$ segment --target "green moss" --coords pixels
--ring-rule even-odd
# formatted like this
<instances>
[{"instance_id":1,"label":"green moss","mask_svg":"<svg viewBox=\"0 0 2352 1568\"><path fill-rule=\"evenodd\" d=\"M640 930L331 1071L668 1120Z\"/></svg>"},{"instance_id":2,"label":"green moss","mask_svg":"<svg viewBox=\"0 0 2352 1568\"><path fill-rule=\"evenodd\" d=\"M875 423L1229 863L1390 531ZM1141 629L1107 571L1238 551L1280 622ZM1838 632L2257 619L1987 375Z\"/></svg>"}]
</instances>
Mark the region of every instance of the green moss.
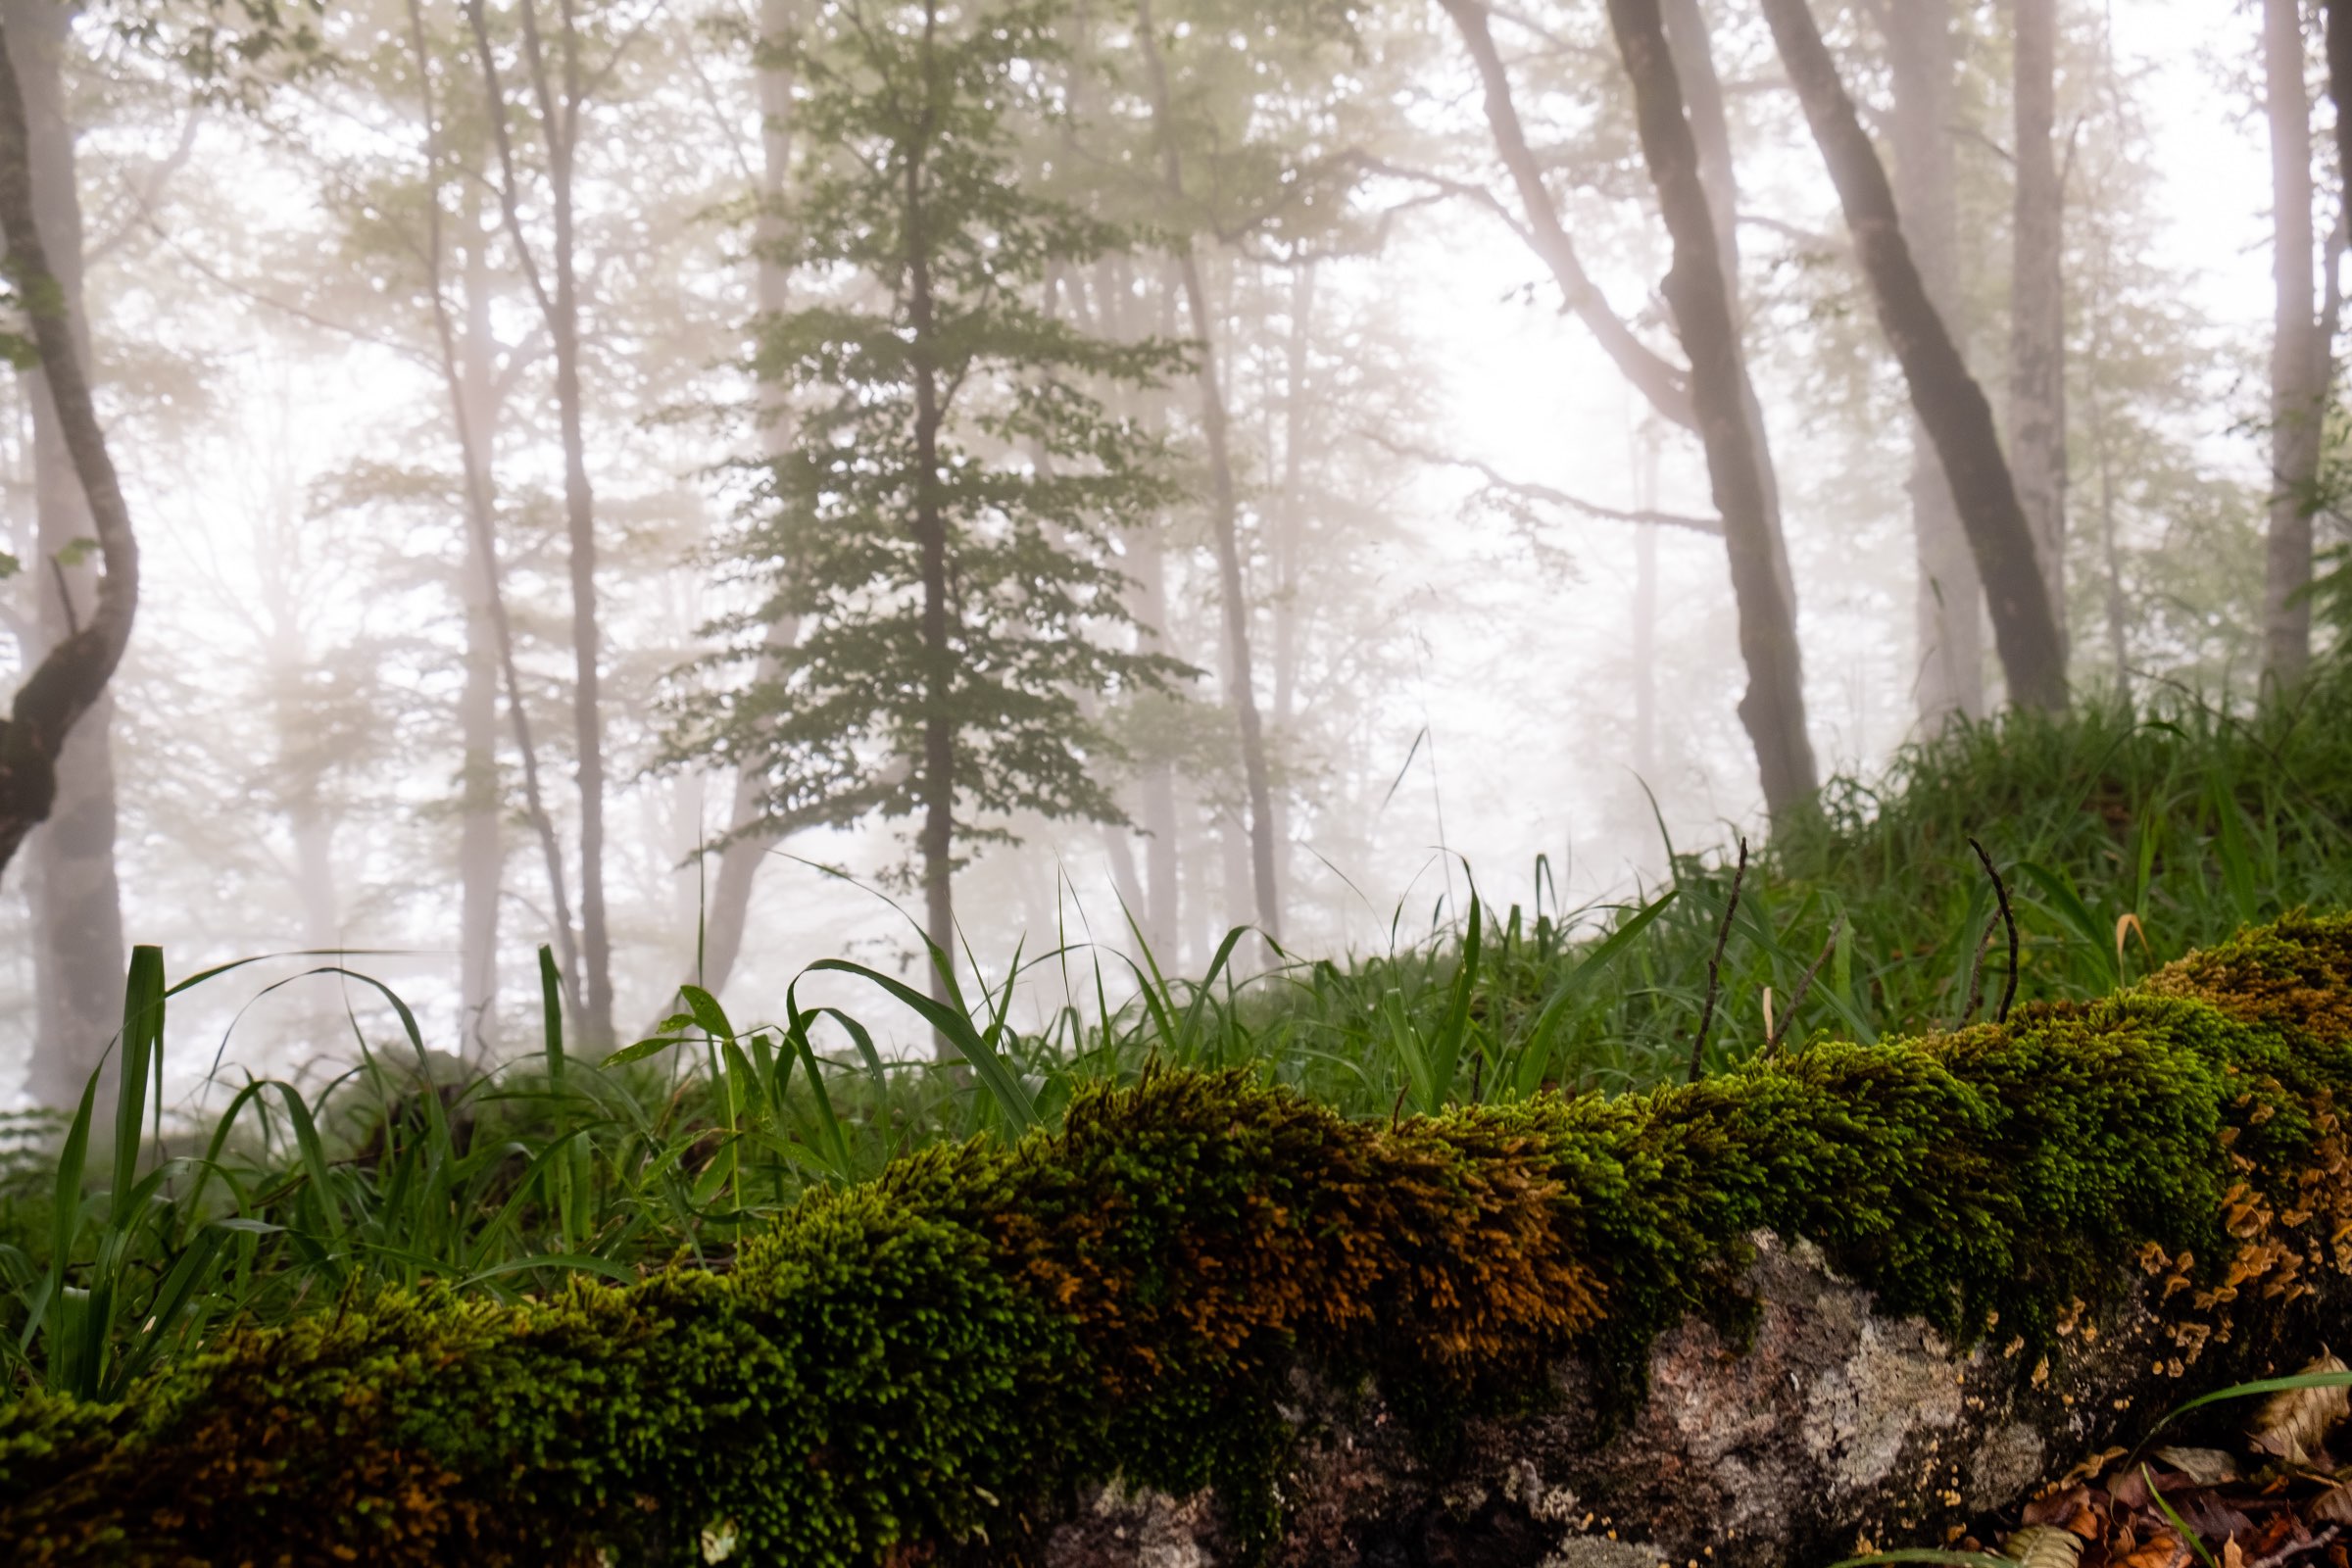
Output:
<instances>
[{"instance_id":1,"label":"green moss","mask_svg":"<svg viewBox=\"0 0 2352 1568\"><path fill-rule=\"evenodd\" d=\"M679 1268L628 1289L582 1283L554 1299L505 1308L435 1292L356 1299L293 1324L235 1331L115 1408L31 1396L0 1410L0 1532L28 1563L324 1561L340 1546L377 1563L695 1562L723 1541L732 1562L826 1565L1032 1555L1031 1528L1081 1484L1115 1477L1182 1493L1213 1485L1245 1540L1270 1536L1288 1428L1278 1408L1298 1366L1341 1388L1366 1377L1439 1442L1454 1416L1523 1400L1546 1359L1583 1352L1630 1401L1657 1333L1694 1312L1738 1328L1737 1281L1758 1231L1817 1243L1838 1269L1966 1343L1992 1324L2045 1346L2076 1299L2102 1300L2148 1244L2219 1271L2258 1194L2304 1213L2352 1075L2352 920L2296 918L2178 964L2135 993L1916 1043L1829 1043L1683 1089L1456 1109L1394 1126L1358 1122L1243 1076L1155 1075L1135 1089L1081 1096L1056 1133L918 1154L871 1186L808 1200L721 1274Z\"/></svg>"}]
</instances>

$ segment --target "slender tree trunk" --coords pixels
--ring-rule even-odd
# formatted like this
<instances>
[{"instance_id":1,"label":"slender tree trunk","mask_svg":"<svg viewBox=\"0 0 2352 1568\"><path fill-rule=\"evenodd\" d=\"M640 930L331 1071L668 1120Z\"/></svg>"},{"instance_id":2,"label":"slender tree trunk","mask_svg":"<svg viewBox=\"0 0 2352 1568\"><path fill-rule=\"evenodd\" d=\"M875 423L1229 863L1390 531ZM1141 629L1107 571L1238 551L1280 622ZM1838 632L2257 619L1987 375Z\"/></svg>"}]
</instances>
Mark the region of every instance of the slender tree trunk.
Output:
<instances>
[{"instance_id":1,"label":"slender tree trunk","mask_svg":"<svg viewBox=\"0 0 2352 1568\"><path fill-rule=\"evenodd\" d=\"M1915 240L1922 283L1944 320L1960 321L1959 215L1953 140L1955 69L1950 0L1895 0L1886 22L1893 98L1892 135L1897 200L1902 225ZM1909 480L1916 561L1917 706L1923 724L1933 733L1957 716L1977 718L1984 712L1982 583L1934 439L1914 413L1910 424L1912 466Z\"/></svg>"},{"instance_id":2,"label":"slender tree trunk","mask_svg":"<svg viewBox=\"0 0 2352 1568\"><path fill-rule=\"evenodd\" d=\"M1914 408L1936 444L1984 584L1997 648L2013 701L2045 710L2062 710L2067 699L2063 647L2027 523L1987 402L1927 292L1900 225L1884 168L1855 112L1805 0L1762 0L1766 20L1836 186L1886 335L1905 375Z\"/></svg>"},{"instance_id":3,"label":"slender tree trunk","mask_svg":"<svg viewBox=\"0 0 2352 1568\"><path fill-rule=\"evenodd\" d=\"M956 948L952 890L956 743L952 705L956 670L950 624L947 523L941 506L938 481L939 436L944 416L935 359L935 330L923 159L919 151L909 157L905 177L905 234L910 360L915 395L913 528L920 556L920 628L926 682L920 788L922 814L919 841L928 938L938 952L930 972L934 999L949 1001L949 980L940 965L954 966ZM935 1051L944 1060L954 1050L943 1035L935 1036ZM936 12L925 6L926 59Z\"/></svg>"},{"instance_id":4,"label":"slender tree trunk","mask_svg":"<svg viewBox=\"0 0 2352 1568\"><path fill-rule=\"evenodd\" d=\"M2010 368L2009 446L2020 503L2029 523L2064 655L2067 643L2065 580L2065 496L2067 480L2062 185L2055 151L2056 0L2016 0L2013 101L2015 156Z\"/></svg>"},{"instance_id":5,"label":"slender tree trunk","mask_svg":"<svg viewBox=\"0 0 2352 1568\"><path fill-rule=\"evenodd\" d=\"M1305 455L1308 443L1310 351L1318 279L1315 262L1297 268L1291 279L1288 331L1285 340L1285 383L1281 442L1283 457L1282 501L1273 547L1276 581L1273 608L1273 708L1276 734L1287 748L1295 733L1302 642L1300 635L1300 578L1309 508ZM1276 893L1286 908L1292 884L1291 799L1286 791L1275 798Z\"/></svg>"},{"instance_id":6,"label":"slender tree trunk","mask_svg":"<svg viewBox=\"0 0 2352 1568\"><path fill-rule=\"evenodd\" d=\"M2272 162L2274 231L2275 322L2271 361L2272 478L2265 586L2265 676L2274 682L2291 682L2302 676L2310 659L2311 613L2307 591L2312 578L2313 516L2328 349L2316 333L2312 152L2299 0L2264 0L2264 63Z\"/></svg>"},{"instance_id":7,"label":"slender tree trunk","mask_svg":"<svg viewBox=\"0 0 2352 1568\"><path fill-rule=\"evenodd\" d=\"M1249 603L1241 559L1238 492L1230 454L1227 405L1219 377L1215 331L1192 236L1187 233L1177 241L1175 259L1196 345L1201 426L1211 480L1211 540L1218 566L1224 636L1224 685L1236 718L1246 784L1252 878L1259 928L1270 943L1280 943L1282 926L1273 833L1270 770L1254 686ZM1143 52L1166 188L1175 201L1184 201L1184 183L1172 117L1169 85L1149 0L1137 0L1137 42Z\"/></svg>"},{"instance_id":8,"label":"slender tree trunk","mask_svg":"<svg viewBox=\"0 0 2352 1568\"><path fill-rule=\"evenodd\" d=\"M125 955L115 855L118 811L111 740L113 695L103 691L66 739L56 764L56 795L47 821L26 840L35 984L35 1035L26 1087L36 1102L54 1106L74 1104L120 1024ZM24 105L35 216L80 351L87 360L88 338L83 306L82 227L72 129L66 119L63 62L72 12L54 0L8 0L1 10ZM44 375L36 369L27 376L33 430L33 483L37 520L35 557L24 563L33 575L37 641L25 650L28 664L59 644L93 612L97 583L95 564L52 567L62 551L95 531Z\"/></svg>"},{"instance_id":9,"label":"slender tree trunk","mask_svg":"<svg viewBox=\"0 0 2352 1568\"><path fill-rule=\"evenodd\" d=\"M756 305L761 320L777 318L788 305L786 272L774 257L783 237L780 208L789 174L793 79L777 52L795 24L799 8L794 0L761 0L758 84L761 118L760 212L757 221ZM715 994L723 990L740 954L757 874L782 834L753 830L766 813L760 781L754 774L739 774L734 786L727 844L721 852L704 918L701 984ZM763 383L760 390L761 438L770 454L781 454L790 444L785 388ZM781 652L797 641L797 623L784 619L768 626L766 648ZM760 675L773 676L773 662L762 659Z\"/></svg>"},{"instance_id":10,"label":"slender tree trunk","mask_svg":"<svg viewBox=\"0 0 2352 1568\"><path fill-rule=\"evenodd\" d=\"M1165 756L1152 758L1141 769L1138 787L1145 843L1145 903L1135 911L1143 924L1147 942L1164 965L1177 962L1183 929L1181 910L1181 827L1177 807L1175 769ZM1164 639L1168 619L1164 553L1158 536L1148 532L1130 541L1142 625Z\"/></svg>"},{"instance_id":11,"label":"slender tree trunk","mask_svg":"<svg viewBox=\"0 0 2352 1568\"><path fill-rule=\"evenodd\" d=\"M1658 616L1658 588L1657 526L1646 522L1636 527L1636 580L1633 608L1632 647L1635 718L1635 768L1639 777L1653 788L1657 781L1656 666L1656 636ZM1657 507L1659 444L1654 429L1645 425L1637 435L1637 508L1647 512Z\"/></svg>"},{"instance_id":12,"label":"slender tree trunk","mask_svg":"<svg viewBox=\"0 0 2352 1568\"><path fill-rule=\"evenodd\" d=\"M1524 235L1553 276L1568 310L1579 318L1619 369L1662 416L1686 428L1696 428L1692 390L1685 372L1648 348L1615 313L1586 271L1544 180L1542 165L1528 141L1516 110L1505 67L1493 36L1490 15L1484 0L1440 0L1458 30L1480 75L1486 115L1494 143L1519 199Z\"/></svg>"},{"instance_id":13,"label":"slender tree trunk","mask_svg":"<svg viewBox=\"0 0 2352 1568\"><path fill-rule=\"evenodd\" d=\"M491 528L467 527L463 593L466 633L465 677L458 705L462 746L459 858L461 886L460 979L461 1027L468 1056L480 1062L491 1058L497 1042L498 946L505 856L498 756L499 639L492 602L496 592ZM478 458L485 492L495 465L496 387L495 341L491 318L493 284L475 193L464 200L464 296L466 322L460 357L456 416L466 424L462 444Z\"/></svg>"},{"instance_id":14,"label":"slender tree trunk","mask_svg":"<svg viewBox=\"0 0 2352 1568\"><path fill-rule=\"evenodd\" d=\"M1801 662L1793 600L1779 567L1764 480L1768 460L1749 413L1750 389L1694 144L1657 0L1609 0L1609 19L1633 87L1643 152L1673 243L1674 261L1663 287L1691 368L1690 381L1718 513L1723 521L1739 621L1740 645L1749 683L1739 710L1756 753L1767 809L1777 821L1809 808L1819 786L1815 760L1805 727Z\"/></svg>"},{"instance_id":15,"label":"slender tree trunk","mask_svg":"<svg viewBox=\"0 0 2352 1568\"><path fill-rule=\"evenodd\" d=\"M1700 0L1661 0L1660 8L1679 87L1684 98L1717 243L1718 264L1735 330L1743 333L1744 318L1740 277L1738 224L1739 191L1736 163L1723 91ZM1760 477L1775 568L1788 603L1795 603L1793 576L1788 560L1776 466L1770 460L1761 403L1751 380L1743 387L1743 407L1761 466Z\"/></svg>"},{"instance_id":16,"label":"slender tree trunk","mask_svg":"<svg viewBox=\"0 0 2352 1568\"><path fill-rule=\"evenodd\" d=\"M591 1049L606 1050L613 1043L612 962L604 882L605 784L594 498L586 464L574 204L574 165L581 99L577 36L568 0L562 3L562 89L559 101L537 49L533 0L524 0L523 17L548 144L554 298L550 325L564 469L564 494L572 613L575 766L580 803L579 858L585 1034Z\"/></svg>"}]
</instances>

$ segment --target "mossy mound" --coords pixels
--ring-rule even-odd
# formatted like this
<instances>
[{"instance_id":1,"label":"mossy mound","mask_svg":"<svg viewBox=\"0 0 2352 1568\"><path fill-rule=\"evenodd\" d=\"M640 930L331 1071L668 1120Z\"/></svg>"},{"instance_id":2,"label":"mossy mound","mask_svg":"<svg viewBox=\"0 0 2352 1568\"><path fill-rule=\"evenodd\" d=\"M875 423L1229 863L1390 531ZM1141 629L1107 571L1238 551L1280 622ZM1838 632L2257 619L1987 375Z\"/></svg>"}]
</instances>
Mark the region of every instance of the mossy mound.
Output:
<instances>
[{"instance_id":1,"label":"mossy mound","mask_svg":"<svg viewBox=\"0 0 2352 1568\"><path fill-rule=\"evenodd\" d=\"M2125 1289L2128 1264L2179 1269L2186 1295L2219 1311L2241 1290L2292 1297L2303 1269L2351 1267L2352 1207L2333 1103L2352 1087L2352 918L2291 918L2182 961L2132 993L1914 1043L1824 1043L1687 1088L1473 1108L1390 1125L1357 1122L1244 1076L1168 1076L1081 1098L1057 1132L918 1154L873 1185L808 1200L723 1273L678 1268L624 1289L583 1282L556 1299L508 1306L437 1293L352 1298L295 1323L235 1331L116 1407L31 1396L0 1410L0 1536L20 1563L860 1563L1022 1558L1080 1484L1113 1477L1181 1494L1215 1485L1238 1536L1269 1534L1287 1429L1277 1401L1299 1365L1337 1387L1369 1377L1437 1443L1460 1413L1511 1407L1552 1357L1584 1355L1628 1401L1638 1396L1650 1340L1686 1315L1738 1318L1737 1281L1758 1230L1815 1242L1836 1268L1966 1345L1991 1325L2046 1348L2059 1321Z\"/></svg>"}]
</instances>

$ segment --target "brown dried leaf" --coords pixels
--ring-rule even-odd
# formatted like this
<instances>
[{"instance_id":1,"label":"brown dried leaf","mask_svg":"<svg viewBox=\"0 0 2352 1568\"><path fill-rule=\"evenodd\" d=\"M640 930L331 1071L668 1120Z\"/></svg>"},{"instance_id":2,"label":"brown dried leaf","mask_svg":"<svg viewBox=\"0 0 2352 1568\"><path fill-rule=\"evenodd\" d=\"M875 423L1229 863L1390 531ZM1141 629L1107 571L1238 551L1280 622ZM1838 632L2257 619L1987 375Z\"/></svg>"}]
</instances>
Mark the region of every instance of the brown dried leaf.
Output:
<instances>
[{"instance_id":1,"label":"brown dried leaf","mask_svg":"<svg viewBox=\"0 0 2352 1568\"><path fill-rule=\"evenodd\" d=\"M2209 1487L2236 1479L2240 1473L2234 1458L2224 1450L2196 1447L2163 1446L2152 1450L2151 1457L2168 1468L2186 1476L2194 1485Z\"/></svg>"},{"instance_id":2,"label":"brown dried leaf","mask_svg":"<svg viewBox=\"0 0 2352 1568\"><path fill-rule=\"evenodd\" d=\"M2318 1387L2281 1391L2264 1399L2248 1429L2255 1447L2296 1463L2305 1463L2334 1425L2352 1413L2352 1396L2344 1387ZM2345 1363L2331 1353L2325 1353L2297 1375L2347 1371Z\"/></svg>"}]
</instances>

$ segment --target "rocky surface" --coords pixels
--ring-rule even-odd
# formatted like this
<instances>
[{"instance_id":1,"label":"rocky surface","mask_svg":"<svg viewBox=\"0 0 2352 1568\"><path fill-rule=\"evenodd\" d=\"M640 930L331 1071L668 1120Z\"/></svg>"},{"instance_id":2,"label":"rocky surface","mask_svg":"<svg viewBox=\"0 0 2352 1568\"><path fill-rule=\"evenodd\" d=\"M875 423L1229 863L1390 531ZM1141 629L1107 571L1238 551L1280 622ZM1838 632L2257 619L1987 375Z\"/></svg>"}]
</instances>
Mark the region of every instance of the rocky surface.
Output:
<instances>
[{"instance_id":1,"label":"rocky surface","mask_svg":"<svg viewBox=\"0 0 2352 1568\"><path fill-rule=\"evenodd\" d=\"M2023 1341L1994 1331L1963 1354L1919 1321L1877 1314L1868 1293L1833 1275L1814 1249L1760 1237L1743 1284L1756 1308L1743 1344L1701 1322L1686 1322L1651 1347L1646 1401L1611 1432L1591 1365L1561 1363L1531 1415L1472 1421L1449 1455L1438 1459L1370 1390L1343 1396L1300 1384L1291 1417L1297 1446L1283 1488L1284 1534L1270 1556L1277 1564L1415 1568L1758 1568L1785 1563L1822 1564L1856 1551L1956 1539L1970 1521L2010 1506L2150 1423L2194 1387L2298 1364L2317 1349L2325 1317L2352 1302L2341 1263L2313 1274L2289 1269L2284 1289L2192 1290L2160 1254L2115 1311L2074 1314L2052 1355L2028 1358ZM1135 1494L1116 1486L1097 1491L1052 1527L1046 1558L1053 1568L1207 1568L1244 1559L1215 1498Z\"/></svg>"}]
</instances>

